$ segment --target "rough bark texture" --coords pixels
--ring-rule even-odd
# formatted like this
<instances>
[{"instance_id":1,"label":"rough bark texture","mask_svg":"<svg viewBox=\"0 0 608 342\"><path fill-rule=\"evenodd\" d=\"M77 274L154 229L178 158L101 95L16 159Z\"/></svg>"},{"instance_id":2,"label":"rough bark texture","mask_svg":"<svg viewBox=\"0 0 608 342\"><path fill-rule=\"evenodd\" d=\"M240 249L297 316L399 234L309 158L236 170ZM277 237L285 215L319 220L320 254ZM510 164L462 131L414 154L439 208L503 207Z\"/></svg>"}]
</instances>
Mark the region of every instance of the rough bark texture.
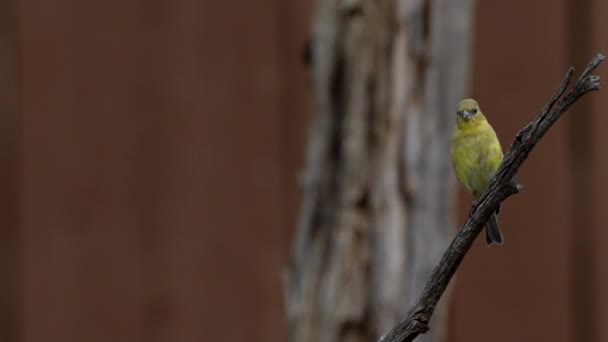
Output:
<instances>
[{"instance_id":1,"label":"rough bark texture","mask_svg":"<svg viewBox=\"0 0 608 342\"><path fill-rule=\"evenodd\" d=\"M288 278L288 310L291 341L374 341L397 322L419 293L447 244L451 220L452 189L449 160L449 147L455 103L466 93L472 10L470 0L449 1L361 0L344 1L330 0L317 2L312 49L315 113L309 137L307 169L304 175L303 203ZM439 341L444 334L444 329L438 329L428 340Z\"/></svg>"}]
</instances>

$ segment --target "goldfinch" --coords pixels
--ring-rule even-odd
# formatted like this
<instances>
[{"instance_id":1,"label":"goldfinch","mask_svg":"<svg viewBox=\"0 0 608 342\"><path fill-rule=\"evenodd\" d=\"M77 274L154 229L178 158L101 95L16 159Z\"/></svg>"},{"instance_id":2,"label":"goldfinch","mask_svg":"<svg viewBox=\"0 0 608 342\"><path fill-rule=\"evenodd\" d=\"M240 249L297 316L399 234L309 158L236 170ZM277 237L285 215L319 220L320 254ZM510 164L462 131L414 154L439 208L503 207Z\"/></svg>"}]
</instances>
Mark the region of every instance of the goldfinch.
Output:
<instances>
[{"instance_id":1,"label":"goldfinch","mask_svg":"<svg viewBox=\"0 0 608 342\"><path fill-rule=\"evenodd\" d=\"M465 99L458 103L456 125L452 139L451 153L452 165L458 180L474 198L474 203L477 203L481 196L487 188L491 178L495 173L501 163L503 156L502 148L495 132L484 116L477 102L472 99ZM503 238L497 222L498 209L491 217L485 227L487 245L494 243L502 246Z\"/></svg>"}]
</instances>

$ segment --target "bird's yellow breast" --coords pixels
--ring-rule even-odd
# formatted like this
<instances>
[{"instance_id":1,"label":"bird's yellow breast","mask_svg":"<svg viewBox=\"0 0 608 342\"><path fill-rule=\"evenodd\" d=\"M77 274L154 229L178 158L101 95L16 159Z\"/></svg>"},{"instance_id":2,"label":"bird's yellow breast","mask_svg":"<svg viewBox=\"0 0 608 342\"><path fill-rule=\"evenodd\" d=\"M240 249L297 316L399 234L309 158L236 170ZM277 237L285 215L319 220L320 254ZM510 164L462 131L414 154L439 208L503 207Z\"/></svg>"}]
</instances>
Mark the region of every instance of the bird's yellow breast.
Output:
<instances>
[{"instance_id":1,"label":"bird's yellow breast","mask_svg":"<svg viewBox=\"0 0 608 342\"><path fill-rule=\"evenodd\" d=\"M452 142L451 157L456 176L460 183L477 199L481 196L489 184L491 178L498 168L503 157L501 146L494 131L490 125L480 113L480 118L476 120L458 122L453 135Z\"/></svg>"}]
</instances>

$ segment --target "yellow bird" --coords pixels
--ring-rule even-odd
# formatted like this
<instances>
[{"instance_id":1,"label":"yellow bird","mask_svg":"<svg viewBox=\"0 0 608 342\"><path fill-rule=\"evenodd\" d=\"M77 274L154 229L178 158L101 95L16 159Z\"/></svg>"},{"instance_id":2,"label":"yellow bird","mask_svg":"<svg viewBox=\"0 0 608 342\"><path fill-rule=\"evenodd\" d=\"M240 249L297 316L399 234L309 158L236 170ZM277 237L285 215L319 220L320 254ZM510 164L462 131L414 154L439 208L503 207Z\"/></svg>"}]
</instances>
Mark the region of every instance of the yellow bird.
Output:
<instances>
[{"instance_id":1,"label":"yellow bird","mask_svg":"<svg viewBox=\"0 0 608 342\"><path fill-rule=\"evenodd\" d=\"M484 116L477 102L472 99L464 99L458 104L457 113L457 122L452 139L451 156L453 167L458 180L474 198L474 203L477 203L481 196L487 188L491 178L497 170L503 158L502 148L495 132ZM504 241L497 222L497 215L500 208L491 216L485 228L487 245L494 243L501 245Z\"/></svg>"}]
</instances>

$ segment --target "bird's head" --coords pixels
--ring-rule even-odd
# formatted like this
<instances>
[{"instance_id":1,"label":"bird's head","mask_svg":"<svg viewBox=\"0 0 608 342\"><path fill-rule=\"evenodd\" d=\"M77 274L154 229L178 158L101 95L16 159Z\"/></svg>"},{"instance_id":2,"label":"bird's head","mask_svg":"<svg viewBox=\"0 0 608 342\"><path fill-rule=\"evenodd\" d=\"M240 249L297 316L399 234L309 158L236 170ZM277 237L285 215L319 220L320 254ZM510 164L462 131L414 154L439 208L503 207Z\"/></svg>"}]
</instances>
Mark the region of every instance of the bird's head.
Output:
<instances>
[{"instance_id":1,"label":"bird's head","mask_svg":"<svg viewBox=\"0 0 608 342\"><path fill-rule=\"evenodd\" d=\"M458 104L457 113L457 121L463 121L467 122L477 118L478 117L483 117L480 108L478 104L475 100L471 99L464 99Z\"/></svg>"}]
</instances>

